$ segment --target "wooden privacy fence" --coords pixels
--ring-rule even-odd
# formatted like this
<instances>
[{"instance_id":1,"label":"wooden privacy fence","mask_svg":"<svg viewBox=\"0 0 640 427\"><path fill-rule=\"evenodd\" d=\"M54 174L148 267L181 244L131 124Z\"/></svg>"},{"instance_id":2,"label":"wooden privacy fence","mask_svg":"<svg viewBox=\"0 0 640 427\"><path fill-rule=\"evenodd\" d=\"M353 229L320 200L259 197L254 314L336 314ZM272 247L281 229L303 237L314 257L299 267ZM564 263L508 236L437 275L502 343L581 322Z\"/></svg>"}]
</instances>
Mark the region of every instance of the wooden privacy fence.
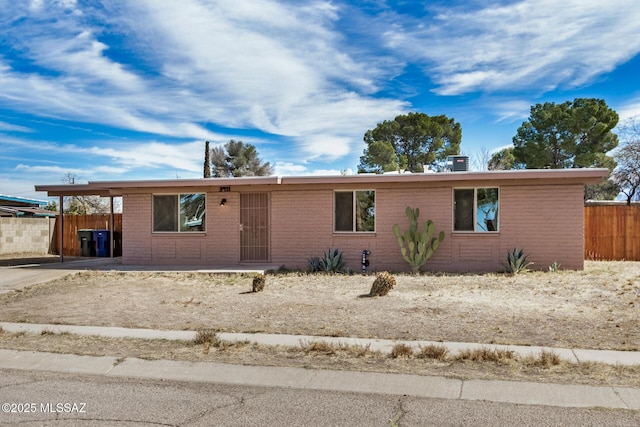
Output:
<instances>
[{"instance_id":1,"label":"wooden privacy fence","mask_svg":"<svg viewBox=\"0 0 640 427\"><path fill-rule=\"evenodd\" d=\"M64 256L81 256L80 244L78 237L78 230L88 229L95 230L110 230L110 214L98 214L94 215L64 215L64 237ZM116 239L116 243L114 247L114 256L121 256L121 244L122 222L122 214L114 214L114 228ZM56 254L60 254L59 241L60 222L58 217L56 224L56 229L54 238Z\"/></svg>"},{"instance_id":2,"label":"wooden privacy fence","mask_svg":"<svg viewBox=\"0 0 640 427\"><path fill-rule=\"evenodd\" d=\"M584 258L590 260L617 260L640 261L640 205L636 204L630 206L622 205L606 205L584 206L584 239L585 247Z\"/></svg>"}]
</instances>

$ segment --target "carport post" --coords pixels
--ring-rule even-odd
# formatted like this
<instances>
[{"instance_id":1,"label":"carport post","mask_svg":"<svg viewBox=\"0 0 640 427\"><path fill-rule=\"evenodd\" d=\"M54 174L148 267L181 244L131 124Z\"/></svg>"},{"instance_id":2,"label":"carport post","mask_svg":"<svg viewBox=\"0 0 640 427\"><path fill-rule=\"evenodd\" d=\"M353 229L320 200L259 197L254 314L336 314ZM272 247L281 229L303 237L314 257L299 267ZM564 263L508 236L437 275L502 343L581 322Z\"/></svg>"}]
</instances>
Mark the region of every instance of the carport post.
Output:
<instances>
[{"instance_id":1,"label":"carport post","mask_svg":"<svg viewBox=\"0 0 640 427\"><path fill-rule=\"evenodd\" d=\"M114 235L114 215L113 196L110 196L110 222L109 226L110 232L110 257L113 258L114 256L114 240L115 242Z\"/></svg>"},{"instance_id":2,"label":"carport post","mask_svg":"<svg viewBox=\"0 0 640 427\"><path fill-rule=\"evenodd\" d=\"M64 262L63 247L64 241L63 237L64 233L64 211L63 207L64 199L63 195L59 195L59 217L60 221L58 229L59 231L59 237L60 263Z\"/></svg>"}]
</instances>

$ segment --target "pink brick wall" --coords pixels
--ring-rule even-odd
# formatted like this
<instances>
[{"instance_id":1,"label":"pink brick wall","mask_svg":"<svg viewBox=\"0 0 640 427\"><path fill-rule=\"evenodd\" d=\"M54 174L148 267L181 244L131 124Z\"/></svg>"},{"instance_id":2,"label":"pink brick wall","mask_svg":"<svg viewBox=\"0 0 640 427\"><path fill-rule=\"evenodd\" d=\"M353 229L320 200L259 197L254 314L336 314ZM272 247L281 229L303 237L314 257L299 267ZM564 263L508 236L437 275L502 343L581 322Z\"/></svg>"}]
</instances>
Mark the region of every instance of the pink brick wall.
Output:
<instances>
[{"instance_id":1,"label":"pink brick wall","mask_svg":"<svg viewBox=\"0 0 640 427\"><path fill-rule=\"evenodd\" d=\"M152 194L128 194L123 197L123 264L190 265L222 265L237 264L239 257L239 194L211 192L206 194L206 233L152 233ZM226 206L220 206L220 201L223 197L227 199ZM171 190L163 190L163 193L171 193Z\"/></svg>"},{"instance_id":2,"label":"pink brick wall","mask_svg":"<svg viewBox=\"0 0 640 427\"><path fill-rule=\"evenodd\" d=\"M433 220L438 231L445 231L445 241L423 269L438 271L500 271L508 251L517 246L525 249L536 268L545 269L555 260L564 268L583 269L583 185L526 186L500 185L500 232L496 234L480 233L453 233L452 186L424 186L407 189L387 185L376 188L376 232L371 234L357 233L333 233L333 187L296 189L292 186L270 192L271 226L271 264L295 268L306 268L308 258L321 255L328 248L336 247L342 250L350 268L359 272L362 249L370 250L370 270L409 271L409 266L402 258L392 227L397 222L403 231L409 225L404 211L407 206L420 208L420 221ZM128 194L123 199L123 262L130 264L176 264L220 266L238 264L240 259L239 192L223 193L228 203L223 207L219 206L221 195L217 192L207 193L206 234L151 234L151 194ZM477 186L492 186L484 182Z\"/></svg>"}]
</instances>

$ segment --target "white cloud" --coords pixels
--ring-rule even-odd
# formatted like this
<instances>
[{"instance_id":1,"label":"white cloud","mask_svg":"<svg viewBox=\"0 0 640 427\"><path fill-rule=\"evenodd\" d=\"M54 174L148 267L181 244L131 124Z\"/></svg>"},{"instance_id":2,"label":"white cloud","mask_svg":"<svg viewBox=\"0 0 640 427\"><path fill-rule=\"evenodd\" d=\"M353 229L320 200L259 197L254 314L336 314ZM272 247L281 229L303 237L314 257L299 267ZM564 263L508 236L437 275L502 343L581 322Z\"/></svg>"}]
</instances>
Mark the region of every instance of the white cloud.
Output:
<instances>
[{"instance_id":1,"label":"white cloud","mask_svg":"<svg viewBox=\"0 0 640 427\"><path fill-rule=\"evenodd\" d=\"M475 91L492 91L542 87L548 91L562 85L570 87L580 86L624 63L640 51L640 10L633 0L614 0L604 3L599 0L571 0L560 2L553 0L524 0L516 3L492 6L476 10L455 8L444 10L431 22L420 23L410 28L393 28L386 33L388 46L396 51L398 55L408 58L418 58L437 85L436 92L442 95L454 95Z\"/></svg>"},{"instance_id":2,"label":"white cloud","mask_svg":"<svg viewBox=\"0 0 640 427\"><path fill-rule=\"evenodd\" d=\"M495 113L498 117L497 122L525 119L530 115L531 101L517 100L506 100L502 101L493 99L492 105L496 105L495 109Z\"/></svg>"},{"instance_id":3,"label":"white cloud","mask_svg":"<svg viewBox=\"0 0 640 427\"><path fill-rule=\"evenodd\" d=\"M103 148L94 146L86 150L92 154L107 157L118 163L130 168L146 167L151 168L168 168L189 172L201 172L203 167L204 153L204 142L197 141L195 142L180 144L170 144L158 142L154 142L132 145L128 145L118 148Z\"/></svg>"},{"instance_id":4,"label":"white cloud","mask_svg":"<svg viewBox=\"0 0 640 427\"><path fill-rule=\"evenodd\" d=\"M33 129L22 126L0 121L0 131L5 131L24 132L33 132Z\"/></svg>"},{"instance_id":5,"label":"white cloud","mask_svg":"<svg viewBox=\"0 0 640 427\"><path fill-rule=\"evenodd\" d=\"M291 162L281 162L279 161L274 164L274 175L284 176L299 175L303 175L309 173L308 167L300 164L295 164Z\"/></svg>"},{"instance_id":6,"label":"white cloud","mask_svg":"<svg viewBox=\"0 0 640 427\"><path fill-rule=\"evenodd\" d=\"M14 61L0 59L0 83L4 105L31 114L57 119L95 123L159 135L205 139L210 137L205 124L239 128L255 128L267 133L296 137L298 156L325 156L332 158L349 153L361 140L363 131L378 122L403 112L407 104L392 99L375 99L369 95L377 90L377 81L386 71L375 66L380 60L353 56L338 26L338 20L344 11L329 1L318 1L294 6L272 0L258 0L250 2L198 0L170 1L147 1L104 4L101 8L61 1L46 7L39 3L13 8L0 6L0 25L7 30L18 51L36 67L27 70L11 68ZM112 40L103 33L107 29L123 45L109 46Z\"/></svg>"},{"instance_id":7,"label":"white cloud","mask_svg":"<svg viewBox=\"0 0 640 427\"><path fill-rule=\"evenodd\" d=\"M276 162L274 167L275 173L273 174L280 176L308 176L312 175L317 176L336 175L340 175L343 171L335 169L316 169L318 168L311 169L307 166L290 162ZM350 169L346 169L346 174L350 175L354 172Z\"/></svg>"},{"instance_id":8,"label":"white cloud","mask_svg":"<svg viewBox=\"0 0 640 427\"><path fill-rule=\"evenodd\" d=\"M640 99L636 99L629 102L624 105L617 110L619 117L619 123L632 119L640 117Z\"/></svg>"}]
</instances>

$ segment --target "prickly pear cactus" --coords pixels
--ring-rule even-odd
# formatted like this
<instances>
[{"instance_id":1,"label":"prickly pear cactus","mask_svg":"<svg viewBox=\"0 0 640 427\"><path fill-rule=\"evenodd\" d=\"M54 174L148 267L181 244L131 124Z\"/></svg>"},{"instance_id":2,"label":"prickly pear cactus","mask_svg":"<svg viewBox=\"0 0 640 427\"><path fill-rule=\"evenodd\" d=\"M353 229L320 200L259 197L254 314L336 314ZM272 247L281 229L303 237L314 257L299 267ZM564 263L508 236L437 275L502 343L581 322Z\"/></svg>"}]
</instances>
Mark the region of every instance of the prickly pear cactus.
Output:
<instances>
[{"instance_id":1,"label":"prickly pear cactus","mask_svg":"<svg viewBox=\"0 0 640 427\"><path fill-rule=\"evenodd\" d=\"M385 271L377 275L376 279L374 281L369 294L371 296L383 296L388 294L391 289L395 286L396 282L394 276L389 273Z\"/></svg>"},{"instance_id":2,"label":"prickly pear cactus","mask_svg":"<svg viewBox=\"0 0 640 427\"><path fill-rule=\"evenodd\" d=\"M409 220L409 229L401 234L398 224L393 225L393 232L397 239L404 260L410 264L413 274L418 273L420 269L428 260L438 248L440 244L444 239L445 234L442 230L437 237L431 237L436 231L435 225L432 220L425 221L422 225L422 231L418 229L419 208L414 209L407 207L405 212Z\"/></svg>"},{"instance_id":3,"label":"prickly pear cactus","mask_svg":"<svg viewBox=\"0 0 640 427\"><path fill-rule=\"evenodd\" d=\"M253 279L252 288L252 292L259 292L263 290L265 285L266 279L265 275L263 274L257 274Z\"/></svg>"}]
</instances>

